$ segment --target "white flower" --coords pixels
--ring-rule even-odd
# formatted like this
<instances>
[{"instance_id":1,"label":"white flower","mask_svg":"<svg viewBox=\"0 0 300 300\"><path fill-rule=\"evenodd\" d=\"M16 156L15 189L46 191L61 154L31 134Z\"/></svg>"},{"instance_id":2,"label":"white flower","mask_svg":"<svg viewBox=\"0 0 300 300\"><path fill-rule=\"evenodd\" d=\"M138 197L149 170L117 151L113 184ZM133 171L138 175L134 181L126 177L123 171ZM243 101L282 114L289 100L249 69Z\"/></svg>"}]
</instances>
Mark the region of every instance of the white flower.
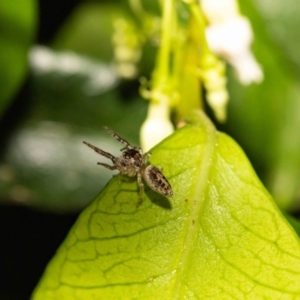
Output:
<instances>
[{"instance_id":1,"label":"white flower","mask_svg":"<svg viewBox=\"0 0 300 300\"><path fill-rule=\"evenodd\" d=\"M231 65L232 65L241 83L247 85L253 82L261 82L263 79L263 73L260 66L257 62L250 49L251 44L253 39L253 35L250 23L247 18L240 15L237 4L235 0L202 0L201 5L205 15L207 17L209 24L206 30L206 35L209 46L212 51L223 58Z\"/></svg>"},{"instance_id":2,"label":"white flower","mask_svg":"<svg viewBox=\"0 0 300 300\"><path fill-rule=\"evenodd\" d=\"M219 122L223 122L226 121L227 113L226 114L226 109L228 101L228 94L226 90L222 89L222 90L215 91L208 94L207 99L208 102L210 106L213 110L215 116Z\"/></svg>"},{"instance_id":3,"label":"white flower","mask_svg":"<svg viewBox=\"0 0 300 300\"><path fill-rule=\"evenodd\" d=\"M236 16L239 15L239 11L238 6L236 0L200 0L200 4L205 15L209 22L213 24L222 23L227 20Z\"/></svg>"},{"instance_id":4,"label":"white flower","mask_svg":"<svg viewBox=\"0 0 300 300\"><path fill-rule=\"evenodd\" d=\"M213 111L215 116L220 123L226 121L226 109L228 101L229 96L226 87L226 77L224 76L225 68L224 64L220 61L216 61L211 65L214 67L209 67L209 63L201 70L200 75L202 79L207 92L207 95L206 95L209 106L211 107ZM211 60L208 58L208 62Z\"/></svg>"},{"instance_id":5,"label":"white flower","mask_svg":"<svg viewBox=\"0 0 300 300\"><path fill-rule=\"evenodd\" d=\"M143 151L147 152L153 147L160 142L165 138L174 132L174 128L169 118L169 107L164 103L150 103L148 110L148 115L141 128L140 134L141 138L141 144Z\"/></svg>"}]
</instances>

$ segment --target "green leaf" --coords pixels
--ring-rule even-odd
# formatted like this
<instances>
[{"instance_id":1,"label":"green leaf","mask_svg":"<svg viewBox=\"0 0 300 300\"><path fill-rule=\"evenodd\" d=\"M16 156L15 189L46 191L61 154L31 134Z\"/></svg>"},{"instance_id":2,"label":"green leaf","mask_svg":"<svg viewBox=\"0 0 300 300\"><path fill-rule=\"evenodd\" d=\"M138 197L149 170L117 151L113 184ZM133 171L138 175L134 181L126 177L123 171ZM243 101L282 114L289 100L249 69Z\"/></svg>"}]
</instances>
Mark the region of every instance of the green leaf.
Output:
<instances>
[{"instance_id":1,"label":"green leaf","mask_svg":"<svg viewBox=\"0 0 300 300\"><path fill-rule=\"evenodd\" d=\"M27 70L27 53L32 42L37 21L36 16L36 2L33 0L18 0L14 1L1 1L0 6L0 66L1 70L0 75L0 116L8 104L9 101L14 94L24 78Z\"/></svg>"},{"instance_id":2,"label":"green leaf","mask_svg":"<svg viewBox=\"0 0 300 300\"><path fill-rule=\"evenodd\" d=\"M300 299L300 246L298 238L292 228L281 214L268 193L257 178L245 155L233 140L224 134L217 132L209 120L202 113L195 113L189 120L190 124L180 129L152 150L151 164L163 166L165 175L173 186L174 198L166 199L147 189L143 203L137 208L138 192L136 180L122 177L114 177L90 206L83 212L46 270L44 275L34 293L32 299L182 299Z\"/></svg>"}]
</instances>

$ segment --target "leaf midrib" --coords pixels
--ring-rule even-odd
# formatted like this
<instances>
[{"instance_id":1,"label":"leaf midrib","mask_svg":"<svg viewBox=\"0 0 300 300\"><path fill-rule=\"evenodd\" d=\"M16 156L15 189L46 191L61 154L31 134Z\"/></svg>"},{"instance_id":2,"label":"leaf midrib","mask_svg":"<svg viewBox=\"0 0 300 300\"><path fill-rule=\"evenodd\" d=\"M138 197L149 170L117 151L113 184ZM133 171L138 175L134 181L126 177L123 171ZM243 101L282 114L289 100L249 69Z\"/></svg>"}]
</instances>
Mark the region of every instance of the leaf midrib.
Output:
<instances>
[{"instance_id":1,"label":"leaf midrib","mask_svg":"<svg viewBox=\"0 0 300 300\"><path fill-rule=\"evenodd\" d=\"M203 209L204 203L204 191L206 187L208 175L211 167L213 154L214 155L216 143L216 130L214 126L206 116L202 112L196 113L200 115L199 116L197 122L199 126L199 120L200 118L201 128L205 128L206 134L206 142L203 146L203 157L201 158L201 162L198 173L194 180L195 189L190 201L191 205L193 205L190 209L189 217L187 219L188 224L185 238L184 245L181 256L180 263L177 269L175 282L174 287L173 299L179 299L181 295L182 282L183 274L188 271L186 269L189 265L189 258L195 246L196 241L198 240L197 235L199 231L200 226L200 222L193 222L193 220L197 220ZM195 225L191 226L192 222Z\"/></svg>"}]
</instances>

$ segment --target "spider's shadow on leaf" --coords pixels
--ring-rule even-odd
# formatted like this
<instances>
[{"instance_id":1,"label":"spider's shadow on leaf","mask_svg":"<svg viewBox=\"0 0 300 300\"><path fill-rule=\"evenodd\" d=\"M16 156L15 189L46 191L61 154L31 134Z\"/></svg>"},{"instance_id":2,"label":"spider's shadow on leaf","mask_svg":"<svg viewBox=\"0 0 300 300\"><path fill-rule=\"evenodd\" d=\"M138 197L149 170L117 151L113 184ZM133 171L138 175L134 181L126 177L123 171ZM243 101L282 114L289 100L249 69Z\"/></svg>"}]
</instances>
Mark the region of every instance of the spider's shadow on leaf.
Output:
<instances>
[{"instance_id":1,"label":"spider's shadow on leaf","mask_svg":"<svg viewBox=\"0 0 300 300\"><path fill-rule=\"evenodd\" d=\"M157 193L145 185L145 189L144 192L148 198L149 198L152 203L161 207L168 210L172 209L172 205L169 199L164 196ZM121 190L126 190L122 184L125 183L130 183L134 182L136 185L136 177L129 177L125 175L119 174L114 175L114 177L118 179L118 188ZM138 185L137 188L137 195L139 191ZM143 201L148 201L148 200L144 198ZM132 189L128 189L129 192Z\"/></svg>"},{"instance_id":2,"label":"spider's shadow on leaf","mask_svg":"<svg viewBox=\"0 0 300 300\"><path fill-rule=\"evenodd\" d=\"M157 193L151 189L150 188L146 188L145 191L145 193L149 199L150 199L152 203L161 207L168 210L172 209L172 207L171 203L169 199Z\"/></svg>"}]
</instances>

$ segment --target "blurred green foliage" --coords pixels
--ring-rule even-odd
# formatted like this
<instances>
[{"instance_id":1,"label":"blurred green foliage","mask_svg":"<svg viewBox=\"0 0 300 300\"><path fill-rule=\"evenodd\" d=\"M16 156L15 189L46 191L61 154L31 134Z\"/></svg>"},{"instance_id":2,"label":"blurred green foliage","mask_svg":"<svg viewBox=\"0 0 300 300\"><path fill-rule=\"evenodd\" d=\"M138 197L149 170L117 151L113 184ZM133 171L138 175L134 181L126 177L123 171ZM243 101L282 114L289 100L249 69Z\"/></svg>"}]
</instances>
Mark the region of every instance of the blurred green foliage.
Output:
<instances>
[{"instance_id":1,"label":"blurred green foliage","mask_svg":"<svg viewBox=\"0 0 300 300\"><path fill-rule=\"evenodd\" d=\"M114 18L122 13L122 12L119 6L110 2L99 4L99 2L84 2L76 8L57 34L52 46L56 49L64 50L71 50L77 52L75 53L91 56L101 60L110 61L112 60L113 48L112 38L113 32L113 24Z\"/></svg>"},{"instance_id":2,"label":"blurred green foliage","mask_svg":"<svg viewBox=\"0 0 300 300\"><path fill-rule=\"evenodd\" d=\"M110 137L102 128L104 124L111 127L120 132L134 142L138 144L138 130L146 114L146 103L136 96L124 100L116 88L119 83L117 76L109 65L68 52L62 53L51 51L46 48L37 47L32 50L31 56L46 58L52 62L48 65L40 65L39 59L32 62L31 99L34 104L30 112L30 118L22 123L8 142L3 167L2 193L12 200L43 209L50 209L58 212L77 211L88 204L104 186L111 176L111 172L96 165L98 157L92 153L82 144L83 139L104 148L108 151L118 154L120 145L111 143ZM72 67L71 74L61 62L67 60Z\"/></svg>"},{"instance_id":3,"label":"blurred green foliage","mask_svg":"<svg viewBox=\"0 0 300 300\"><path fill-rule=\"evenodd\" d=\"M290 55L284 49L289 36L289 42L293 43L295 32L284 26L288 20L286 13L280 11L281 7L287 7L290 12L291 8L282 1L276 1L271 4L272 9L261 11L261 15L251 1L244 1L240 3L243 13L249 17L252 22L255 37L254 52L264 71L265 79L262 84L245 87L237 83L230 71L229 83L230 101L228 115L228 122L223 128L233 136L243 147L256 167L261 178L277 202L281 209L291 211L300 209L300 191L299 187L300 169L300 137L296 130L300 125L300 101L299 70L297 71ZM285 41L277 37L276 32L272 31L272 27L268 27L269 18L273 18L274 11L277 11L278 27L285 31ZM299 4L295 1L291 1L290 5L294 5L296 11ZM298 17L295 11L292 15L297 23ZM256 4L260 7L266 4Z\"/></svg>"},{"instance_id":4,"label":"blurred green foliage","mask_svg":"<svg viewBox=\"0 0 300 300\"><path fill-rule=\"evenodd\" d=\"M35 0L15 0L13 1L1 1L0 6L0 65L1 69L0 76L0 116L2 115L7 106L17 92L25 77L28 69L28 51L33 42L37 24L37 5Z\"/></svg>"}]
</instances>

